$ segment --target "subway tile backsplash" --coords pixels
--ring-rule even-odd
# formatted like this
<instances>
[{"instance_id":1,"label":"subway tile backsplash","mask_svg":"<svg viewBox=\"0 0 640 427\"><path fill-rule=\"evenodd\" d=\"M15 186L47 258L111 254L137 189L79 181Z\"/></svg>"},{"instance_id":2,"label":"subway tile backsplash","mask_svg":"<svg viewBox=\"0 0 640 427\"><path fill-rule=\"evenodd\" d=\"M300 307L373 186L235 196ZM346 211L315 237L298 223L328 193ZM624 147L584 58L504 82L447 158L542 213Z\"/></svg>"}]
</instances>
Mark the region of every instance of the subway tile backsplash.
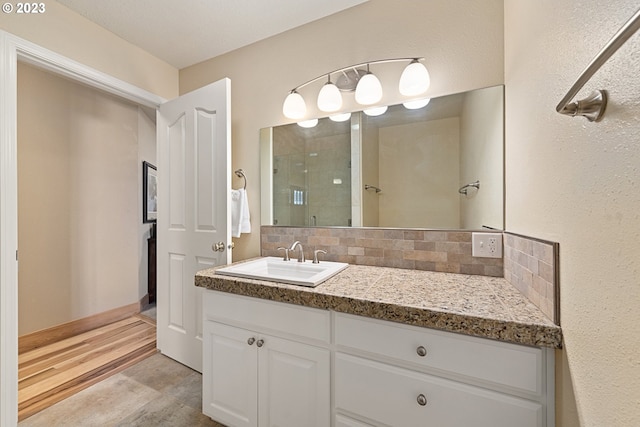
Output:
<instances>
[{"instance_id":1,"label":"subway tile backsplash","mask_svg":"<svg viewBox=\"0 0 640 427\"><path fill-rule=\"evenodd\" d=\"M320 255L321 259L355 264L468 274L503 277L503 259L475 258L471 256L471 231L440 231L407 229L360 228L286 227L261 226L261 246L262 256L282 256L282 251L277 251L277 247L287 247L296 240L300 241L305 249L305 256L311 258L315 249L327 250L327 255Z\"/></svg>"}]
</instances>

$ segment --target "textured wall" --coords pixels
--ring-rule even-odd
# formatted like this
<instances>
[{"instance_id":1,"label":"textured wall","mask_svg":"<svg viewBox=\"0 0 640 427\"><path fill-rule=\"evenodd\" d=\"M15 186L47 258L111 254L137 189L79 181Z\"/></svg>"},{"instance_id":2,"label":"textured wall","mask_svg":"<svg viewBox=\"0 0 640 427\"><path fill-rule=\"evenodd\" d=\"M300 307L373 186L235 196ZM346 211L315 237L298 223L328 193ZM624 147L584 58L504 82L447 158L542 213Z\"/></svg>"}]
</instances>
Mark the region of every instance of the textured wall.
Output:
<instances>
[{"instance_id":1,"label":"textured wall","mask_svg":"<svg viewBox=\"0 0 640 427\"><path fill-rule=\"evenodd\" d=\"M184 93L225 77L232 80L232 114L233 168L243 168L247 173L251 216L255 227L260 221L259 129L289 122L282 114L282 102L291 88L332 70L369 60L411 56L424 56L431 75L432 83L429 95L434 96L459 92L503 83L503 0L468 1L464 0L438 0L428 1L400 0L371 0L366 3L180 71L180 92ZM399 104L396 86L403 64L374 68L385 85L384 104ZM238 260L259 255L259 232L235 240L234 259ZM317 86L310 85L303 90L312 116L315 96L323 81Z\"/></svg>"},{"instance_id":2,"label":"textured wall","mask_svg":"<svg viewBox=\"0 0 640 427\"><path fill-rule=\"evenodd\" d=\"M636 0L598 1L507 0L505 6L506 164L506 213L507 231L560 242L560 260L561 321L566 349L557 356L557 426L616 427L640 425L640 329L638 325L640 294L640 167L640 33L636 35L606 63L581 92L581 97L598 88L608 89L610 96L608 111L601 123L589 123L585 119L561 116L555 112L555 106L595 55L638 8Z\"/></svg>"}]
</instances>

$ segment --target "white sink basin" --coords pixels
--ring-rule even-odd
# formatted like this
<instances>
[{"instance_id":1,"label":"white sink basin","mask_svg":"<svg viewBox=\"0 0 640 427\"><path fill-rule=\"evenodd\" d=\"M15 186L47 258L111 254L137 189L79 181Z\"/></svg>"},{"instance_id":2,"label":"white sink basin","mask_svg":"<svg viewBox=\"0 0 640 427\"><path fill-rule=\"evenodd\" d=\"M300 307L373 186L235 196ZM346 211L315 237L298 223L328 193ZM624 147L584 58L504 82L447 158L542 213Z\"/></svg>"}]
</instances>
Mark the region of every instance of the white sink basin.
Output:
<instances>
[{"instance_id":1,"label":"white sink basin","mask_svg":"<svg viewBox=\"0 0 640 427\"><path fill-rule=\"evenodd\" d=\"M255 260L217 269L216 274L238 277L270 281L311 287L315 287L346 268L349 264L346 263L323 261L317 264L308 261L303 263L298 262L294 259L286 261L278 257L264 257Z\"/></svg>"}]
</instances>

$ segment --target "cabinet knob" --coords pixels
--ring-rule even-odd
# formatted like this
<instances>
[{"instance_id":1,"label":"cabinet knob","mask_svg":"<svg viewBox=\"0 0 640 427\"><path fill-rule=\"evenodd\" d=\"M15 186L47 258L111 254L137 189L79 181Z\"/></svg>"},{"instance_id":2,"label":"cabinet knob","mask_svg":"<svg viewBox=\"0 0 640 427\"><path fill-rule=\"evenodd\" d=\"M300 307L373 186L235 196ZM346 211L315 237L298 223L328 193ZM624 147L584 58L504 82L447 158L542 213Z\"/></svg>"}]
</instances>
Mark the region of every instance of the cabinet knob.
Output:
<instances>
[{"instance_id":1,"label":"cabinet knob","mask_svg":"<svg viewBox=\"0 0 640 427\"><path fill-rule=\"evenodd\" d=\"M255 338L254 337L250 337L247 341L248 346L249 345L251 345L255 342Z\"/></svg>"},{"instance_id":2,"label":"cabinet knob","mask_svg":"<svg viewBox=\"0 0 640 427\"><path fill-rule=\"evenodd\" d=\"M259 339L256 344L258 348L259 347L262 347L264 344L264 340L260 339Z\"/></svg>"},{"instance_id":3,"label":"cabinet knob","mask_svg":"<svg viewBox=\"0 0 640 427\"><path fill-rule=\"evenodd\" d=\"M419 394L417 398L417 402L420 406L424 406L427 404L427 400L425 396L423 394Z\"/></svg>"},{"instance_id":4,"label":"cabinet knob","mask_svg":"<svg viewBox=\"0 0 640 427\"><path fill-rule=\"evenodd\" d=\"M416 351L419 356L422 357L426 356L427 352L426 348L423 346L419 346Z\"/></svg>"}]
</instances>

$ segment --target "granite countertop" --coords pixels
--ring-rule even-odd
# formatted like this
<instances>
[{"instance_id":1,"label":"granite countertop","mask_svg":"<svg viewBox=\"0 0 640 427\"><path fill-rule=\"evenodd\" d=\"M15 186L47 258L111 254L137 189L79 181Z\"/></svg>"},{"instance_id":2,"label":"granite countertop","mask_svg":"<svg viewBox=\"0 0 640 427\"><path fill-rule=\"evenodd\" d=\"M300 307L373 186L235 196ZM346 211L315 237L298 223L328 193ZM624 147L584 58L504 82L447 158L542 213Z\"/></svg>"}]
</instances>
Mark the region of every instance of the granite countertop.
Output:
<instances>
[{"instance_id":1,"label":"granite countertop","mask_svg":"<svg viewBox=\"0 0 640 427\"><path fill-rule=\"evenodd\" d=\"M503 278L357 265L350 265L345 270L314 288L257 280L218 275L214 268L198 272L195 279L196 285L207 289L346 313L508 342L542 347L561 348L562 344L561 328L551 321L516 289Z\"/></svg>"}]
</instances>

